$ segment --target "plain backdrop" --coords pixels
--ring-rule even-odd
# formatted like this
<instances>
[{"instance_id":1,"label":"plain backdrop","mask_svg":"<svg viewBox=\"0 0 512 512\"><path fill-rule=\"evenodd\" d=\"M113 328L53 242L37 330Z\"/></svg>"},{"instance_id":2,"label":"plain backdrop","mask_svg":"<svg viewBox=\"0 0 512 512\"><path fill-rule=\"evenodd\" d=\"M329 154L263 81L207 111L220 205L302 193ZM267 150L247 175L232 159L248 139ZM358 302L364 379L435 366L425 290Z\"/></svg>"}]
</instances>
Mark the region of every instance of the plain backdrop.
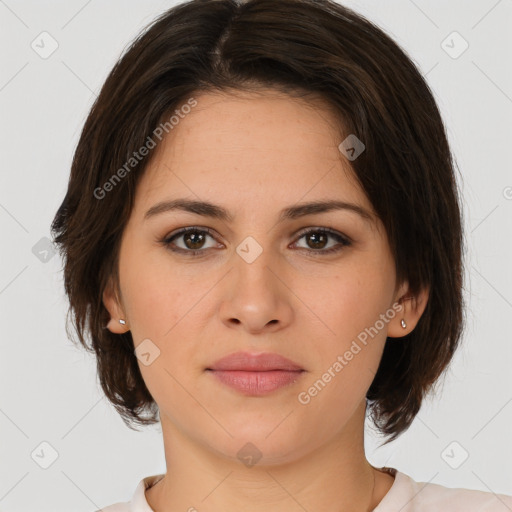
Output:
<instances>
[{"instance_id":1,"label":"plain backdrop","mask_svg":"<svg viewBox=\"0 0 512 512\"><path fill-rule=\"evenodd\" d=\"M129 430L101 393L93 359L68 341L65 329L67 303L63 288L60 257L51 253L49 226L66 190L72 156L87 114L106 77L128 43L155 17L176 3L171 1L97 0L38 1L0 0L0 226L1 230L0 303L0 511L87 512L117 501L128 501L141 478L166 470L159 424L140 432ZM512 97L511 50L512 2L508 0L452 1L373 0L344 2L386 30L407 52L425 76L438 101L460 171L467 245L466 276L467 323L463 342L436 396L426 401L410 429L391 445L377 450L381 438L368 426L366 444L368 460L374 465L395 467L417 480L512 495L512 322L512 174L510 162ZM45 59L32 47L44 36L46 52L56 40L58 48ZM47 469L40 466L55 459Z\"/></svg>"}]
</instances>

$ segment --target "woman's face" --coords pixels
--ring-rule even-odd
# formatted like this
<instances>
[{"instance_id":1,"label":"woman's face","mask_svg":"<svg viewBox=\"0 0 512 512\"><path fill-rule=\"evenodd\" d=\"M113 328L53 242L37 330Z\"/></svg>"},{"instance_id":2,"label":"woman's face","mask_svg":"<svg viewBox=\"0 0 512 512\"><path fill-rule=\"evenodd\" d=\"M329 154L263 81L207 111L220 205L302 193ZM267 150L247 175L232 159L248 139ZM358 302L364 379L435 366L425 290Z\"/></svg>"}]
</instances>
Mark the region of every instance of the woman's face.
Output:
<instances>
[{"instance_id":1,"label":"woman's face","mask_svg":"<svg viewBox=\"0 0 512 512\"><path fill-rule=\"evenodd\" d=\"M399 325L402 313L396 311L396 302L408 289L396 288L394 262L382 224L375 217L371 205L351 175L350 163L337 147L341 143L332 114L320 103L314 108L301 101L269 92L265 96L199 94L190 113L182 116L159 147L139 184L134 208L123 236L119 262L121 302L116 304L109 292L103 298L114 319L125 318L138 352L140 369L147 386L159 406L162 423L204 447L233 458L246 443L252 443L269 464L290 461L345 433L362 429L365 396L377 370L387 336L407 334ZM278 354L294 362L302 370L293 372L278 363L267 367L269 371L247 372L248 368L222 372L216 362L234 352ZM159 203L178 200L211 203L215 208L198 208L196 213L182 209L153 208ZM282 213L307 203L336 201L355 206L348 208L298 210L285 217ZM176 235L180 229L194 227L195 233ZM221 210L227 212L229 219L210 214Z\"/></svg>"}]
</instances>

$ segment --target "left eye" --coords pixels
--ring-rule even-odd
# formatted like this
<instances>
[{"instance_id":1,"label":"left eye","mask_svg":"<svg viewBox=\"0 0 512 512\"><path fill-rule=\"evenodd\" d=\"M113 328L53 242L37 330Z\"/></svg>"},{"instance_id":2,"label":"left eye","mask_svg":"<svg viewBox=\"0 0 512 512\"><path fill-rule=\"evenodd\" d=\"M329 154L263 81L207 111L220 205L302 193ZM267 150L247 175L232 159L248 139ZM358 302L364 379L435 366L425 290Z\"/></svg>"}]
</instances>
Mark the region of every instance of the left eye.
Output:
<instances>
[{"instance_id":1,"label":"left eye","mask_svg":"<svg viewBox=\"0 0 512 512\"><path fill-rule=\"evenodd\" d=\"M174 252L191 254L193 255L198 254L213 246L204 248L204 242L207 237L214 239L213 232L206 228L197 228L192 227L185 228L165 238L162 243ZM305 239L309 245L313 243L313 248L307 247L298 247L310 253L322 254L340 251L343 247L352 245L349 239L334 231L327 228L314 228L298 234L298 240ZM338 243L325 249L328 238L335 239ZM184 246L180 247L174 241L181 238L184 242Z\"/></svg>"},{"instance_id":2,"label":"left eye","mask_svg":"<svg viewBox=\"0 0 512 512\"><path fill-rule=\"evenodd\" d=\"M311 229L299 235L299 240L303 238L313 243L314 248L312 249L306 247L305 250L314 253L322 254L340 251L345 246L350 246L351 242L347 238L336 232L325 228L318 228L316 229ZM329 238L334 239L339 243L326 249L325 244Z\"/></svg>"}]
</instances>

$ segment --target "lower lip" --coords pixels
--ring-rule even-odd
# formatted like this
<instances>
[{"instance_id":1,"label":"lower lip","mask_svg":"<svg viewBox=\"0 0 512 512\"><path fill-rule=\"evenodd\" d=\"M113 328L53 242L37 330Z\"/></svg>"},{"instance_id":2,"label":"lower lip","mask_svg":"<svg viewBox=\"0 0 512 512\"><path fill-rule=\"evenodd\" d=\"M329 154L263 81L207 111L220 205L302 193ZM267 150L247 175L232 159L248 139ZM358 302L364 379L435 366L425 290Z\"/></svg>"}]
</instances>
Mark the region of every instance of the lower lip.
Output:
<instances>
[{"instance_id":1,"label":"lower lip","mask_svg":"<svg viewBox=\"0 0 512 512\"><path fill-rule=\"evenodd\" d=\"M304 373L302 370L298 371L273 370L269 371L230 371L210 370L221 382L244 394L254 396L262 395L266 394L293 383Z\"/></svg>"}]
</instances>

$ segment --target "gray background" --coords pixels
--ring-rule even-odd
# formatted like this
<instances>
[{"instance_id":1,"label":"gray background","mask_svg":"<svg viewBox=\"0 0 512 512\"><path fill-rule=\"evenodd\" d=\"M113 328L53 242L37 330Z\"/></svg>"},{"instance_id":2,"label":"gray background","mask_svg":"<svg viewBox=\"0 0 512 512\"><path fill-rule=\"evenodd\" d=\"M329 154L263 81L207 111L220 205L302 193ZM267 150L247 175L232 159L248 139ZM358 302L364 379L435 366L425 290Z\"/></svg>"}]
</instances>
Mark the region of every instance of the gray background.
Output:
<instances>
[{"instance_id":1,"label":"gray background","mask_svg":"<svg viewBox=\"0 0 512 512\"><path fill-rule=\"evenodd\" d=\"M93 359L68 341L65 330L67 304L62 285L60 257L45 253L50 222L65 194L72 155L88 111L105 78L124 48L149 21L176 2L166 1L0 1L0 150L0 226L1 230L0 303L0 511L87 511L130 498L140 478L166 470L159 425L138 433L128 429L100 393ZM512 177L510 158L512 97L511 52L512 1L373 0L344 2L386 30L410 55L427 78L442 111L461 173L467 243L467 326L462 345L435 398L426 401L411 428L390 446L377 450L378 437L367 428L367 454L371 464L393 466L419 480L512 495L512 372L511 316L512 312ZM56 51L44 60L30 45L45 30L59 43ZM59 456L47 470L39 466L52 452L43 442L49 443ZM452 31L458 31L470 47L454 59L463 46Z\"/></svg>"}]
</instances>

